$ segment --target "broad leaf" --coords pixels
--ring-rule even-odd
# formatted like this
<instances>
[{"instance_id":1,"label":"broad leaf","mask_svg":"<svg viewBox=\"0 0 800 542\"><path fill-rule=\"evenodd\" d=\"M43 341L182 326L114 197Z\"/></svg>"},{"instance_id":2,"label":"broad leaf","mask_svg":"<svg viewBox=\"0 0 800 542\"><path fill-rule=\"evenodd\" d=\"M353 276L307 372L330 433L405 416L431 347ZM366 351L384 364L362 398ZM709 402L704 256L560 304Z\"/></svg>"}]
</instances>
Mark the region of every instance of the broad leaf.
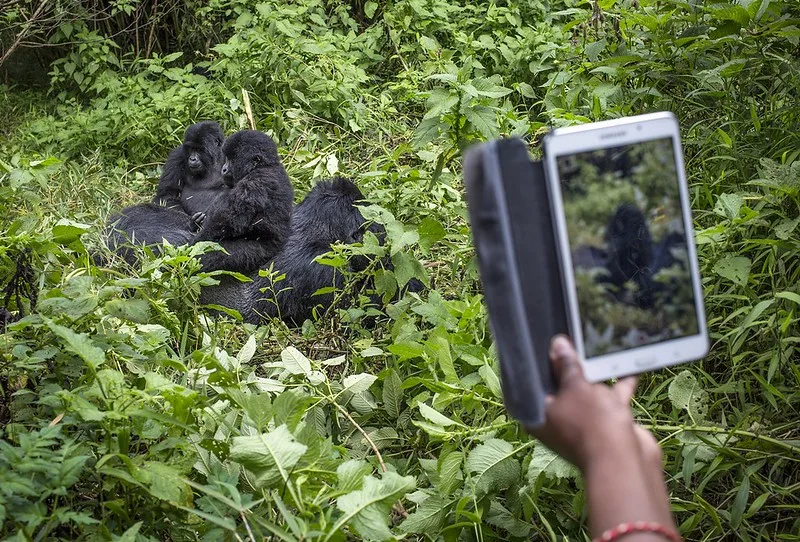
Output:
<instances>
[{"instance_id":1,"label":"broad leaf","mask_svg":"<svg viewBox=\"0 0 800 542\"><path fill-rule=\"evenodd\" d=\"M334 532L346 524L356 531L363 540L386 540L394 537L388 526L392 504L406 493L415 488L414 478L410 476L402 476L393 472L386 472L381 479L370 476L364 478L362 489L344 495L337 500L337 507L345 514L334 527Z\"/></svg>"},{"instance_id":2,"label":"broad leaf","mask_svg":"<svg viewBox=\"0 0 800 542\"><path fill-rule=\"evenodd\" d=\"M708 393L701 387L696 378L690 371L684 370L675 377L670 384L668 390L669 397L674 407L683 410L687 410L690 416L695 423L703 422L708 408Z\"/></svg>"},{"instance_id":3,"label":"broad leaf","mask_svg":"<svg viewBox=\"0 0 800 542\"><path fill-rule=\"evenodd\" d=\"M56 324L50 319L43 316L42 319L50 330L56 335L63 340L67 349L79 356L95 370L105 362L105 352L94 344L92 340L85 334L77 333L66 327Z\"/></svg>"},{"instance_id":4,"label":"broad leaf","mask_svg":"<svg viewBox=\"0 0 800 542\"><path fill-rule=\"evenodd\" d=\"M261 488L281 485L289 479L289 473L306 451L307 447L297 441L284 424L269 433L250 436L234 437L230 452L230 459L242 465L254 474L256 485Z\"/></svg>"},{"instance_id":5,"label":"broad leaf","mask_svg":"<svg viewBox=\"0 0 800 542\"><path fill-rule=\"evenodd\" d=\"M466 466L468 471L473 474L472 478L479 497L493 491L508 488L515 482L519 480L521 468L519 462L513 457L519 450L514 448L512 444L500 439L493 438L479 445L471 451L467 459Z\"/></svg>"}]
</instances>

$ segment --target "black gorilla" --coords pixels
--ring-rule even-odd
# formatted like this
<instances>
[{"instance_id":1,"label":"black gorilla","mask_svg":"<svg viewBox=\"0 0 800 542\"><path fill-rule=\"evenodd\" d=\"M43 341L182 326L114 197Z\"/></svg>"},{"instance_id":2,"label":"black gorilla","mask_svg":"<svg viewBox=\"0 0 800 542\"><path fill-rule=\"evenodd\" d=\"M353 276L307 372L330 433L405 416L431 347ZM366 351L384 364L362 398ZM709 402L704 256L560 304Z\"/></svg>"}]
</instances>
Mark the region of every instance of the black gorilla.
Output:
<instances>
[{"instance_id":1,"label":"black gorilla","mask_svg":"<svg viewBox=\"0 0 800 542\"><path fill-rule=\"evenodd\" d=\"M344 178L335 178L329 181L320 181L295 209L293 215L294 226L286 247L274 261L274 269L286 277L274 285L275 292L269 290L274 287L266 277L258 277L250 285L250 293L255 302L247 320L254 322L261 318L279 316L285 321L298 325L311 316L316 306L329 307L333 301L333 293L313 295L317 290L326 287L334 287L338 290L344 286L344 276L336 268L314 262L315 258L329 251L332 244L361 242L363 236L365 220L354 203L363 200L363 195L353 182ZM365 263L357 261L356 266L363 269Z\"/></svg>"},{"instance_id":2,"label":"black gorilla","mask_svg":"<svg viewBox=\"0 0 800 542\"><path fill-rule=\"evenodd\" d=\"M609 282L619 286L630 280L634 281L641 286L645 278L650 276L652 272L651 267L653 256L653 247L652 238L643 214L636 206L629 204L623 204L618 207L608 224L605 235L608 247L608 260Z\"/></svg>"},{"instance_id":3,"label":"black gorilla","mask_svg":"<svg viewBox=\"0 0 800 542\"><path fill-rule=\"evenodd\" d=\"M160 245L163 239L176 246L190 243L198 227L191 215L205 210L219 195L227 190L222 178L221 170L223 161L222 146L224 135L216 122L208 121L192 125L186 130L183 144L171 152L164 166L153 203L135 205L127 208L109 218L107 230L108 246L132 265L136 263L136 254L130 245Z\"/></svg>"},{"instance_id":4,"label":"black gorilla","mask_svg":"<svg viewBox=\"0 0 800 542\"><path fill-rule=\"evenodd\" d=\"M219 195L227 190L222 174L224 134L217 123L212 121L204 121L188 127L182 145L171 151L164 167L153 203L168 207L180 206L189 216L199 212L206 212Z\"/></svg>"},{"instance_id":5,"label":"black gorilla","mask_svg":"<svg viewBox=\"0 0 800 542\"><path fill-rule=\"evenodd\" d=\"M287 242L291 229L293 194L292 185L279 157L275 143L267 134L252 130L243 130L231 136L225 143L222 151L226 160L221 170L226 184L230 189L217 198L205 214L200 212L196 217L202 226L192 242L211 241L219 243L229 254L218 251L205 254L201 259L204 269L210 271L222 269L244 273L251 273L277 255Z\"/></svg>"},{"instance_id":6,"label":"black gorilla","mask_svg":"<svg viewBox=\"0 0 800 542\"><path fill-rule=\"evenodd\" d=\"M283 279L274 283L267 277L254 276L253 282L245 283L226 278L219 287L205 290L201 302L220 305L238 310L246 322L259 323L265 319L279 316L288 323L298 325L313 315L314 307L330 307L334 299L334 292L312 295L322 288L331 287L339 290L345 285L345 278L339 269L315 262L315 258L329 251L332 244L361 242L367 229L381 238L384 232L382 226L375 224L368 225L355 204L364 196L351 180L344 178L335 178L330 180L320 181L293 211L292 232L284 249L271 263L275 275L286 275ZM358 256L350 260L350 269L354 271L363 270L368 264L367 258ZM406 289L418 292L421 283L414 281ZM381 302L376 296L371 296L376 305ZM392 268L388 258L383 267Z\"/></svg>"}]
</instances>

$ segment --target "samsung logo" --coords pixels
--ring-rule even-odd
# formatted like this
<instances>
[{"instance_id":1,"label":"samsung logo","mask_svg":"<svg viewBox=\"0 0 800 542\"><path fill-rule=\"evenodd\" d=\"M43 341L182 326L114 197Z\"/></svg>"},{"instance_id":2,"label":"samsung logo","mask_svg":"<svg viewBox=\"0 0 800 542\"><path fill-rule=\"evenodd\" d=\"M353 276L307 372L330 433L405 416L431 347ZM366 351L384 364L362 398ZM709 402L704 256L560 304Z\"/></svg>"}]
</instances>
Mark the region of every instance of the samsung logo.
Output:
<instances>
[{"instance_id":1,"label":"samsung logo","mask_svg":"<svg viewBox=\"0 0 800 542\"><path fill-rule=\"evenodd\" d=\"M625 136L627 132L623 131L618 131L620 132L614 132L606 133L600 136L600 139L607 139Z\"/></svg>"}]
</instances>

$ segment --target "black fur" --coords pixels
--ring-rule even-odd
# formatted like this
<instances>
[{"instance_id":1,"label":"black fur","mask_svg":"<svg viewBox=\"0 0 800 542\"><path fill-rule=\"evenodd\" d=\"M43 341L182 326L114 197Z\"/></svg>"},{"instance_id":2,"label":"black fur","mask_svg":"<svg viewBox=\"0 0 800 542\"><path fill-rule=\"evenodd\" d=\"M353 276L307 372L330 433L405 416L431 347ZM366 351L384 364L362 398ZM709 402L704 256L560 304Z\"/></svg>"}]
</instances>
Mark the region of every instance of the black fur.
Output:
<instances>
[{"instance_id":1,"label":"black fur","mask_svg":"<svg viewBox=\"0 0 800 542\"><path fill-rule=\"evenodd\" d=\"M222 144L224 135L216 122L206 121L187 127L183 144L171 152L164 166L153 203L131 206L111 216L108 221L107 242L109 248L119 254L131 265L136 264L136 253L130 245L134 244L155 246L161 244L164 239L175 245L190 243L198 227L190 214L206 210L216 197L227 190L222 178Z\"/></svg>"},{"instance_id":2,"label":"black fur","mask_svg":"<svg viewBox=\"0 0 800 542\"><path fill-rule=\"evenodd\" d=\"M280 316L284 321L298 325L311 316L315 307L329 307L333 301L333 293L313 295L317 290L326 287L341 289L344 285L344 276L333 267L316 263L315 258L329 251L332 243L353 243L362 241L364 218L353 203L363 199L362 192L348 179L336 178L329 181L320 181L294 210L292 233L284 250L274 261L273 269L287 277L273 285L276 292L269 291L273 286L268 278L258 277L250 285L250 296L255 300L252 311L246 317L251 323L266 317Z\"/></svg>"},{"instance_id":3,"label":"black fur","mask_svg":"<svg viewBox=\"0 0 800 542\"><path fill-rule=\"evenodd\" d=\"M204 289L200 302L220 305L239 311L247 323L262 323L267 319L279 316L289 324L298 325L314 315L314 308L320 308L320 313L332 305L335 293L313 294L321 289L330 286L340 291L345 285L345 278L340 270L314 261L316 257L329 252L332 244L361 242L365 231L372 231L381 241L385 234L383 227L377 224L368 225L355 204L363 199L363 195L351 180L342 177L319 182L293 211L292 232L284 249L273 261L261 267L266 270L271 266L275 276L286 275L274 284L269 277L252 276L253 282L243 283L225 276L218 287ZM369 258L355 255L349 262L350 271L363 271L369 264ZM372 285L362 283L355 288L365 290L376 307L382 303L378 295L369 295ZM414 279L406 287L406 291L420 291L422 284ZM382 262L383 268L392 269L391 261L388 257Z\"/></svg>"},{"instance_id":4,"label":"black fur","mask_svg":"<svg viewBox=\"0 0 800 542\"><path fill-rule=\"evenodd\" d=\"M192 242L213 241L223 246L229 254L218 252L207 253L202 258L203 268L209 271L221 269L246 273L253 272L278 254L287 242L291 230L293 190L290 180L279 158L276 145L268 135L254 130L245 130L236 133L225 142L223 149L225 160L222 170L225 182L230 189L217 198L202 219L202 227Z\"/></svg>"},{"instance_id":5,"label":"black fur","mask_svg":"<svg viewBox=\"0 0 800 542\"><path fill-rule=\"evenodd\" d=\"M224 135L217 123L212 121L205 121L189 126L186 130L183 144L171 152L164 166L153 203L168 207L181 206L189 216L199 212L206 212L219 194L227 190L221 173L224 159L222 150Z\"/></svg>"}]
</instances>

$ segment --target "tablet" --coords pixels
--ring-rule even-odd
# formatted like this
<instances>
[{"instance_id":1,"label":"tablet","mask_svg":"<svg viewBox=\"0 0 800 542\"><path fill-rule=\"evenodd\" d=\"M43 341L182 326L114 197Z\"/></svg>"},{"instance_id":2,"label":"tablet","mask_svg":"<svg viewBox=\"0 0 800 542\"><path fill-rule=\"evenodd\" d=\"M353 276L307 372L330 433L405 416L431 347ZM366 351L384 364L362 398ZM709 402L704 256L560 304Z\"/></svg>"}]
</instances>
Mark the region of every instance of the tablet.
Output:
<instances>
[{"instance_id":1,"label":"tablet","mask_svg":"<svg viewBox=\"0 0 800 542\"><path fill-rule=\"evenodd\" d=\"M657 113L554 130L544 139L544 161L571 334L588 380L595 381L643 372L703 357L709 345L684 164L677 119L670 113Z\"/></svg>"}]
</instances>

